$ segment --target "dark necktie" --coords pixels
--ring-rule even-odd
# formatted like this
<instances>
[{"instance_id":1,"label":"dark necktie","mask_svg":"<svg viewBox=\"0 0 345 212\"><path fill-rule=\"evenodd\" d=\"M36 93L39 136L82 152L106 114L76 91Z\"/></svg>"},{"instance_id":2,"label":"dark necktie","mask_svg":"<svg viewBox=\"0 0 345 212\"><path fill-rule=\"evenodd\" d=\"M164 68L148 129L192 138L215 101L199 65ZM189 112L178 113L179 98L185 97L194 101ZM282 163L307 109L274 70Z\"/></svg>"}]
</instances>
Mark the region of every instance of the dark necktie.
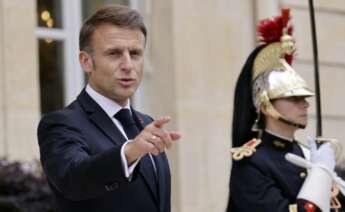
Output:
<instances>
[{"instance_id":1,"label":"dark necktie","mask_svg":"<svg viewBox=\"0 0 345 212\"><path fill-rule=\"evenodd\" d=\"M133 118L129 109L121 109L121 110L117 112L114 116L122 125L128 139L133 139L139 134L139 130ZM154 191L157 192L157 181L156 176L152 162L153 162L148 154L146 154L146 155L142 157L140 161L142 167L143 166L144 167L146 175L154 186L155 186Z\"/></svg>"},{"instance_id":2,"label":"dark necktie","mask_svg":"<svg viewBox=\"0 0 345 212\"><path fill-rule=\"evenodd\" d=\"M129 109L122 109L116 113L114 117L121 123L126 134L128 139L133 139L139 134L139 130L137 127Z\"/></svg>"}]
</instances>

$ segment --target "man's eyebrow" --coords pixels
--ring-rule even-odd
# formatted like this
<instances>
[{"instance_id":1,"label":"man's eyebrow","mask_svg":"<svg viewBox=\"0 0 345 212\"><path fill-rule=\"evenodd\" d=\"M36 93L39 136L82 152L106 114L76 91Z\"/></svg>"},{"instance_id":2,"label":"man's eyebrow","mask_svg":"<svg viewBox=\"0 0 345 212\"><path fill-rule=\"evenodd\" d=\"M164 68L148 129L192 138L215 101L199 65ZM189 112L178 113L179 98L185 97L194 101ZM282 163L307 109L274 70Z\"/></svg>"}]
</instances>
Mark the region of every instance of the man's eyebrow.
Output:
<instances>
[{"instance_id":1,"label":"man's eyebrow","mask_svg":"<svg viewBox=\"0 0 345 212\"><path fill-rule=\"evenodd\" d=\"M117 47L112 47L106 48L105 52L106 51L110 51L119 50L123 50L127 49L131 51L132 50L143 50L143 48L139 46L132 46L128 47L122 46L115 46Z\"/></svg>"},{"instance_id":2,"label":"man's eyebrow","mask_svg":"<svg viewBox=\"0 0 345 212\"><path fill-rule=\"evenodd\" d=\"M135 48L129 48L129 51L134 51L141 52L145 51L143 49L138 47L133 47Z\"/></svg>"},{"instance_id":3,"label":"man's eyebrow","mask_svg":"<svg viewBox=\"0 0 345 212\"><path fill-rule=\"evenodd\" d=\"M123 51L124 48L120 47L111 47L104 50L105 53L115 52L113 51L120 51L118 52Z\"/></svg>"}]
</instances>

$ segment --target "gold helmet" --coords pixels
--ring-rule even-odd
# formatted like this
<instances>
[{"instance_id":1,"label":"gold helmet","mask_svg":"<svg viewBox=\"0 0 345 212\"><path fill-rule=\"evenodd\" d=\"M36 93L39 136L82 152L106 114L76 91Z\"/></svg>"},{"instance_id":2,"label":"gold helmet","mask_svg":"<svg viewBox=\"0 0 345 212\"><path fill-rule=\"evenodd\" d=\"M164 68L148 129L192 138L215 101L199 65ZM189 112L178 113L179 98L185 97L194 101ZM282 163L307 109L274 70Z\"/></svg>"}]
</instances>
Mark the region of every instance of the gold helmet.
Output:
<instances>
[{"instance_id":1,"label":"gold helmet","mask_svg":"<svg viewBox=\"0 0 345 212\"><path fill-rule=\"evenodd\" d=\"M300 96L309 97L315 94L308 88L304 79L291 67L292 57L295 51L294 40L291 35L292 33L292 28L289 24L290 15L289 14L289 9L282 9L282 15L274 18L275 19L267 19L260 21L258 28L259 38L262 45L265 45L255 57L252 72L252 89L253 102L259 115L260 111L260 107L264 106L269 114L274 118L278 119L287 123L302 128L306 126L290 120L279 113L272 105L271 100L295 96Z\"/></svg>"}]
</instances>

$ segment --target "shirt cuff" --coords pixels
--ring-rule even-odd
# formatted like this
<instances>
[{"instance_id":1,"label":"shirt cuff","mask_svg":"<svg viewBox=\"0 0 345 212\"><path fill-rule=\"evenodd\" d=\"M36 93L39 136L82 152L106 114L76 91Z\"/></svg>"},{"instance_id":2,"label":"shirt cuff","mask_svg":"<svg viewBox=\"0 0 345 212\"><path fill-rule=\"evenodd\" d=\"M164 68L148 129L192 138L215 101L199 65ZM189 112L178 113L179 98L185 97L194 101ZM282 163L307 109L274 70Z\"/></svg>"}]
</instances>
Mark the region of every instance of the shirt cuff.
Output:
<instances>
[{"instance_id":1,"label":"shirt cuff","mask_svg":"<svg viewBox=\"0 0 345 212\"><path fill-rule=\"evenodd\" d=\"M134 170L138 163L140 159L139 157L131 166L128 166L127 160L125 155L124 148L129 142L132 142L132 140L129 140L123 144L121 148L121 158L123 170L125 174L125 177L129 180L127 181L131 181Z\"/></svg>"}]
</instances>

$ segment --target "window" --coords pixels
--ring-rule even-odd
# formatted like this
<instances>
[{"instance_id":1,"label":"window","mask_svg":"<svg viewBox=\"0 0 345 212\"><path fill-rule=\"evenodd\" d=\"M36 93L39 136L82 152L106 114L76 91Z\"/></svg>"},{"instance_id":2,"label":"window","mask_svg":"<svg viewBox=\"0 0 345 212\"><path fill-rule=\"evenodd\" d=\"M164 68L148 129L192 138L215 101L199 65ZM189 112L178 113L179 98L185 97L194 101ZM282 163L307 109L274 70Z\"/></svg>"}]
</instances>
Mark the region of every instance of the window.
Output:
<instances>
[{"instance_id":1,"label":"window","mask_svg":"<svg viewBox=\"0 0 345 212\"><path fill-rule=\"evenodd\" d=\"M64 92L63 83L63 42L59 40L55 40L48 38L43 39L39 39L39 71L40 87L41 109L42 114L62 107L64 103L64 97L63 90Z\"/></svg>"},{"instance_id":2,"label":"window","mask_svg":"<svg viewBox=\"0 0 345 212\"><path fill-rule=\"evenodd\" d=\"M85 84L84 76L81 70L78 59L78 37L81 20L81 5L80 0L37 0L37 28L36 32L38 40L39 58L40 88L41 98L41 111L43 114L63 107L71 102L78 94Z\"/></svg>"}]
</instances>

